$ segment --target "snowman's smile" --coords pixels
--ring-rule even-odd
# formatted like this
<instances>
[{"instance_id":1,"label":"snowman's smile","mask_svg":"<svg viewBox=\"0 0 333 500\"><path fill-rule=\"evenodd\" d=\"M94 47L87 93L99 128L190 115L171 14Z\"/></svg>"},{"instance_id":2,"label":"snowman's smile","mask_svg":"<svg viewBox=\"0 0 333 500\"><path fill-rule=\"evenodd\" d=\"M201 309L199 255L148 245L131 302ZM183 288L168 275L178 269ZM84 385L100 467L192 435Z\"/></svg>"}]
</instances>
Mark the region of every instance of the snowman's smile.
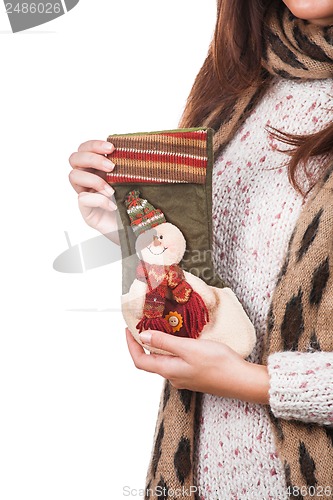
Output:
<instances>
[{"instance_id":1,"label":"snowman's smile","mask_svg":"<svg viewBox=\"0 0 333 500\"><path fill-rule=\"evenodd\" d=\"M158 247L154 246L147 246L148 249L151 253L152 254L156 256L159 255L163 254L167 249L167 247L159 246Z\"/></svg>"}]
</instances>

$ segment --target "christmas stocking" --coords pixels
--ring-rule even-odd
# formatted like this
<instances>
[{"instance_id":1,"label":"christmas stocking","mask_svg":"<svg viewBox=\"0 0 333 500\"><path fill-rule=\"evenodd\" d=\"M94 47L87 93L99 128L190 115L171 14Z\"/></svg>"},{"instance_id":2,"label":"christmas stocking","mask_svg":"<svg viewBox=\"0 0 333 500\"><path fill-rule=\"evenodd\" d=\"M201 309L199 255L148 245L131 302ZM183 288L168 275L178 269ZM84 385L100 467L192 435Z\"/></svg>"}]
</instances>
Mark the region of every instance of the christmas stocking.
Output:
<instances>
[{"instance_id":1,"label":"christmas stocking","mask_svg":"<svg viewBox=\"0 0 333 500\"><path fill-rule=\"evenodd\" d=\"M133 336L140 342L139 333L147 329L156 329L172 335L210 339L225 343L245 357L252 351L255 341L254 328L234 293L227 287L216 273L212 261L212 216L211 212L213 155L212 142L213 130L194 128L159 132L118 135L110 135L107 140L115 145L115 150L109 157L116 165L113 171L107 175L107 181L114 187L119 217L119 232L123 261L123 296L122 307L125 320ZM154 352L167 353L157 349L150 348Z\"/></svg>"}]
</instances>

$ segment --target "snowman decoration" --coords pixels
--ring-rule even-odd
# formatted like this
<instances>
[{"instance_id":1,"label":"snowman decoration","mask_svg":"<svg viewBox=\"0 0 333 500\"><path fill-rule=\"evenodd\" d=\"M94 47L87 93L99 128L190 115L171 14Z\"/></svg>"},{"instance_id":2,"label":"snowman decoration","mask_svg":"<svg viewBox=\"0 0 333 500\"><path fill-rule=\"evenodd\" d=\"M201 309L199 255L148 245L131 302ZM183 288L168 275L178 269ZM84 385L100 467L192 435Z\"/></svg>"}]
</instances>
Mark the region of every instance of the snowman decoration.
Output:
<instances>
[{"instance_id":1,"label":"snowman decoration","mask_svg":"<svg viewBox=\"0 0 333 500\"><path fill-rule=\"evenodd\" d=\"M255 330L238 299L229 287L219 288L210 286L196 276L183 270L179 265L186 250L186 241L178 227L166 221L163 211L154 207L146 200L141 198L139 191L131 191L125 201L132 228L137 237L135 247L139 262L136 273L136 277L129 290L122 298L122 310L125 321L134 338L142 345L139 335L143 330L159 330L168 334L185 337L206 339L224 343L245 358L251 353L255 343ZM162 354L172 354L160 349L149 347L150 352Z\"/></svg>"}]
</instances>

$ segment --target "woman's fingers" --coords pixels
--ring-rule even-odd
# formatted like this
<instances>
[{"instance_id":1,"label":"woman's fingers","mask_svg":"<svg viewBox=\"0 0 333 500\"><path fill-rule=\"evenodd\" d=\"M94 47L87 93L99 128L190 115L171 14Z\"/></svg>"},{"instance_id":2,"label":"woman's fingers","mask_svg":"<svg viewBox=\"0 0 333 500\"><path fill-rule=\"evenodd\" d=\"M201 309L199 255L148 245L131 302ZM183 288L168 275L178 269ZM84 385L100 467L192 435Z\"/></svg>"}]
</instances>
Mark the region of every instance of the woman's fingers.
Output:
<instances>
[{"instance_id":1,"label":"woman's fingers","mask_svg":"<svg viewBox=\"0 0 333 500\"><path fill-rule=\"evenodd\" d=\"M112 189L106 182L106 173L112 171L115 165L106 155L110 154L115 150L114 145L107 141L91 140L83 143L79 146L78 151L71 154L69 158L69 162L73 170L69 173L69 179L71 184L77 193L88 191L94 191L102 193L108 196L113 195Z\"/></svg>"},{"instance_id":2,"label":"woman's fingers","mask_svg":"<svg viewBox=\"0 0 333 500\"><path fill-rule=\"evenodd\" d=\"M69 162L73 169L85 169L90 168L101 171L106 172L111 172L115 165L113 162L104 156L90 151L80 151L72 153L69 158Z\"/></svg>"},{"instance_id":3,"label":"woman's fingers","mask_svg":"<svg viewBox=\"0 0 333 500\"><path fill-rule=\"evenodd\" d=\"M126 338L129 351L134 363L136 368L161 375L167 379L171 368L172 369L177 362L174 356L163 355L161 354L146 354L143 348L134 338L128 329L126 329Z\"/></svg>"},{"instance_id":4,"label":"woman's fingers","mask_svg":"<svg viewBox=\"0 0 333 500\"><path fill-rule=\"evenodd\" d=\"M140 334L140 340L147 346L155 347L171 354L156 354L152 353L149 355L145 354L143 347L135 340L128 329L126 329L126 336L129 349L134 362L137 367L144 370L157 372L161 374L161 369L171 368L178 364L180 359L184 362L192 360L198 346L198 341L193 339L176 337L159 331L145 331Z\"/></svg>"},{"instance_id":5,"label":"woman's fingers","mask_svg":"<svg viewBox=\"0 0 333 500\"><path fill-rule=\"evenodd\" d=\"M69 174L69 180L72 186L78 194L84 191L92 190L98 192L107 196L112 196L115 190L100 176L84 170L78 169L73 169Z\"/></svg>"},{"instance_id":6,"label":"woman's fingers","mask_svg":"<svg viewBox=\"0 0 333 500\"><path fill-rule=\"evenodd\" d=\"M78 149L79 152L93 152L99 154L109 154L113 152L115 148L113 144L107 141L95 140L90 140L81 144Z\"/></svg>"},{"instance_id":7,"label":"woman's fingers","mask_svg":"<svg viewBox=\"0 0 333 500\"><path fill-rule=\"evenodd\" d=\"M117 208L116 204L110 199L114 193L114 189L106 182L107 173L112 171L115 165L109 158L114 150L114 145L106 141L94 140L84 142L79 146L78 150L70 155L69 160L72 169L69 175L69 180L73 188L78 194L78 202L81 213L86 223L109 237L114 242L119 243L118 239L109 235L117 230L117 218L114 212Z\"/></svg>"},{"instance_id":8,"label":"woman's fingers","mask_svg":"<svg viewBox=\"0 0 333 500\"><path fill-rule=\"evenodd\" d=\"M78 201L80 210L84 218L89 217L92 209L100 208L101 209L106 210L111 212L117 210L116 204L111 200L102 194L98 193L83 192L79 193Z\"/></svg>"},{"instance_id":9,"label":"woman's fingers","mask_svg":"<svg viewBox=\"0 0 333 500\"><path fill-rule=\"evenodd\" d=\"M193 354L198 344L198 341L188 338L183 337L179 337L165 333L160 331L151 330L149 331L145 331L140 334L140 338L143 343L150 346L166 351L182 358L185 360Z\"/></svg>"},{"instance_id":10,"label":"woman's fingers","mask_svg":"<svg viewBox=\"0 0 333 500\"><path fill-rule=\"evenodd\" d=\"M191 368L190 364L180 357L171 355L151 353L147 355L142 347L134 338L128 329L126 329L126 337L129 351L135 366L139 369L158 374L167 379L170 380L171 384L178 388L182 388L184 379L191 378ZM163 333L163 335L169 335L164 333Z\"/></svg>"}]
</instances>

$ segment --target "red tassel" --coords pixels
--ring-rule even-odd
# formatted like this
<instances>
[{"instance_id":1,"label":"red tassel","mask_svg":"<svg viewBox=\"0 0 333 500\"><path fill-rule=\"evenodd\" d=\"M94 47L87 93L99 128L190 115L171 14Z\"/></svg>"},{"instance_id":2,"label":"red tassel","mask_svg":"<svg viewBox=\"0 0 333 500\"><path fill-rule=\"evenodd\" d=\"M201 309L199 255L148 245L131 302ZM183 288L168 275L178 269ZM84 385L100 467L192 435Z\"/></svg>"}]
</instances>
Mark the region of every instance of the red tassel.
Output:
<instances>
[{"instance_id":1,"label":"red tassel","mask_svg":"<svg viewBox=\"0 0 333 500\"><path fill-rule=\"evenodd\" d=\"M184 325L187 332L190 338L197 338L206 324L209 320L209 313L207 308L202 298L198 293L193 290L191 293L189 300L184 306L183 312L184 318Z\"/></svg>"},{"instance_id":2,"label":"red tassel","mask_svg":"<svg viewBox=\"0 0 333 500\"><path fill-rule=\"evenodd\" d=\"M166 319L162 317L150 318L145 317L140 320L136 326L140 333L144 330L156 330L168 333L173 333L172 327Z\"/></svg>"}]
</instances>

